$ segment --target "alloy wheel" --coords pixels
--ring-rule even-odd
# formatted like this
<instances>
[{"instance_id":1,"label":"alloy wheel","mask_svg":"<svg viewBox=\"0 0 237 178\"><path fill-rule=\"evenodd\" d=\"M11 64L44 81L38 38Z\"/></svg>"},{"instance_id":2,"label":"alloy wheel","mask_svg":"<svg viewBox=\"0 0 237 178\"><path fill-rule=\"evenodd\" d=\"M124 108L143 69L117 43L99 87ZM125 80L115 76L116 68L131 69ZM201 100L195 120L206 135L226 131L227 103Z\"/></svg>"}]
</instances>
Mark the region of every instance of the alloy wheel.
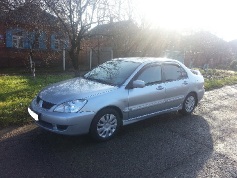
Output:
<instances>
[{"instance_id":1,"label":"alloy wheel","mask_svg":"<svg viewBox=\"0 0 237 178\"><path fill-rule=\"evenodd\" d=\"M113 135L116 130L117 126L117 119L115 115L111 114L106 114L102 116L99 120L97 124L97 132L100 137L104 138L108 138Z\"/></svg>"},{"instance_id":2,"label":"alloy wheel","mask_svg":"<svg viewBox=\"0 0 237 178\"><path fill-rule=\"evenodd\" d=\"M191 95L186 99L185 104L185 108L186 112L191 113L195 107L195 103L196 101L194 96Z\"/></svg>"}]
</instances>

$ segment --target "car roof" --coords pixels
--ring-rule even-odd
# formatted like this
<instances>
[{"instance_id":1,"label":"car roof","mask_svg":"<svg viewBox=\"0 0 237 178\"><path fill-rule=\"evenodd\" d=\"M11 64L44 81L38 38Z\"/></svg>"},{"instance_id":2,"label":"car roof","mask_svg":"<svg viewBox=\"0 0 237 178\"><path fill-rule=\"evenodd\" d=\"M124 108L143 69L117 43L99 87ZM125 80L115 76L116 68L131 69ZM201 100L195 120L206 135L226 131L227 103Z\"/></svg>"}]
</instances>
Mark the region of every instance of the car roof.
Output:
<instances>
[{"instance_id":1,"label":"car roof","mask_svg":"<svg viewBox=\"0 0 237 178\"><path fill-rule=\"evenodd\" d=\"M147 64L155 62L161 63L168 62L177 62L179 61L172 59L168 58L164 58L158 57L160 58L150 57L129 57L125 58L117 58L112 60L121 60L126 61L137 62L145 65L146 64Z\"/></svg>"}]
</instances>

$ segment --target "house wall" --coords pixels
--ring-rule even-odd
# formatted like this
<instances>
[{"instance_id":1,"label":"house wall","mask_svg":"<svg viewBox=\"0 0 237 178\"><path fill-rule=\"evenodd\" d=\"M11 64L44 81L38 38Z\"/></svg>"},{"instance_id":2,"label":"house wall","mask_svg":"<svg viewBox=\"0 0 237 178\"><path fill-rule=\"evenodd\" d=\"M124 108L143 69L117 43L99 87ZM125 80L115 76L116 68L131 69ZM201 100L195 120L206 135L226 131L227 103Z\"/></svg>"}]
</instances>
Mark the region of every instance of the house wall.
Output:
<instances>
[{"instance_id":1,"label":"house wall","mask_svg":"<svg viewBox=\"0 0 237 178\"><path fill-rule=\"evenodd\" d=\"M0 43L1 41L1 36L3 41L0 45L0 68L5 67L24 67L30 65L29 59L29 55L31 51L30 42L27 42L27 40L30 41L29 35L35 33L36 29L42 33L43 38L36 34L34 39L38 39L40 38L44 40L38 40L38 47L32 50L33 54L33 60L37 66L56 66L61 64L62 58L62 48L67 47L68 42L63 38L62 40L61 34L57 40L58 33L59 35L58 29L48 26L40 26L41 28L36 27L33 23L32 25L26 24L15 24L3 22L0 22ZM24 37L24 48L18 48L14 47L12 39L13 39L13 35L16 31L16 29L19 30L24 31L25 36ZM59 48L57 48L56 41L59 41Z\"/></svg>"}]
</instances>

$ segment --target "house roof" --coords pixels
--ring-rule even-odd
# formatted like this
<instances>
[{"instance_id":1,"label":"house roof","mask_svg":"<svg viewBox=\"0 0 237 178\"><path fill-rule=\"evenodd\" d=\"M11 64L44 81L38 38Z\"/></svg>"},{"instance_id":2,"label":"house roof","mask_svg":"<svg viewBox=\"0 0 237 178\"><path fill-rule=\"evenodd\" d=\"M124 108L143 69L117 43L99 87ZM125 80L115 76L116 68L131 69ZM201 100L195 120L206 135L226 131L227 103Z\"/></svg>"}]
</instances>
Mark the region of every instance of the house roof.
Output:
<instances>
[{"instance_id":1,"label":"house roof","mask_svg":"<svg viewBox=\"0 0 237 178\"><path fill-rule=\"evenodd\" d=\"M130 20L126 20L128 21L111 22L107 24L102 24L95 27L90 31L89 32L89 36L100 35L105 35L109 36L115 34L113 33L123 32L125 30L133 29L137 29L138 27Z\"/></svg>"},{"instance_id":2,"label":"house roof","mask_svg":"<svg viewBox=\"0 0 237 178\"><path fill-rule=\"evenodd\" d=\"M30 3L26 3L22 6L21 6L14 10L9 11L8 13L4 15L7 22L12 22L28 24L45 24L56 25L58 21L56 17L52 15L41 9L38 5Z\"/></svg>"}]
</instances>

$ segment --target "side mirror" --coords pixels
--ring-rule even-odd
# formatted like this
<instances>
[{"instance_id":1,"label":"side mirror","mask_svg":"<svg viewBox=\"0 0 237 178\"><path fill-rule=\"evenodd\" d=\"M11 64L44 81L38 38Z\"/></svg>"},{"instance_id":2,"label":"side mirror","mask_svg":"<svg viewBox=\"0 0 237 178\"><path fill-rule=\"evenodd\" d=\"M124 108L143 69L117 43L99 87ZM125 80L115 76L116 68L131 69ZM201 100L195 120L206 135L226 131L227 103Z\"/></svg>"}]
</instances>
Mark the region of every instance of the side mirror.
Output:
<instances>
[{"instance_id":1,"label":"side mirror","mask_svg":"<svg viewBox=\"0 0 237 178\"><path fill-rule=\"evenodd\" d=\"M134 81L133 82L133 88L144 88L145 86L145 82L141 80L136 80Z\"/></svg>"}]
</instances>

